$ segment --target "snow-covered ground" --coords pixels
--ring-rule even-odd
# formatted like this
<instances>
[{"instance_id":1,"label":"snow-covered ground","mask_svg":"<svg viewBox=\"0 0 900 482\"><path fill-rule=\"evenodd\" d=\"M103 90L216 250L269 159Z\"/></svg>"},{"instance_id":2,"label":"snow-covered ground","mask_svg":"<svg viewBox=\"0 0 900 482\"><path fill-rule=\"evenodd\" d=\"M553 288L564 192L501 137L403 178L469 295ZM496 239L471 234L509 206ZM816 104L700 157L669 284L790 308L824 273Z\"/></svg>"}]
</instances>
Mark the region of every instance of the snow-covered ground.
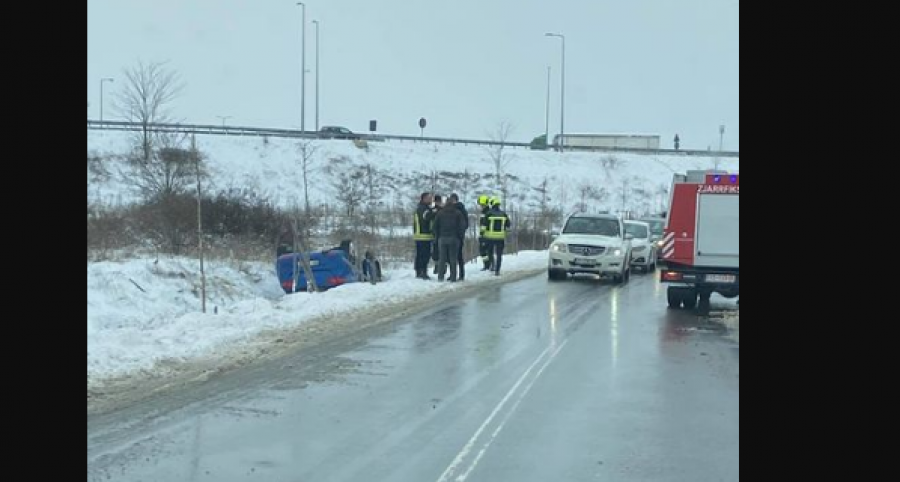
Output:
<instances>
[{"instance_id":1,"label":"snow-covered ground","mask_svg":"<svg viewBox=\"0 0 900 482\"><path fill-rule=\"evenodd\" d=\"M199 282L195 259L177 258L173 259L136 259L119 262L88 263L88 375L89 387L106 379L131 375L137 372L152 373L163 362L187 362L212 355L221 350L253 345L254 339L266 332L291 329L312 321L327 323L363 310L374 311L386 308L402 308L420 299L424 288L434 303L441 299L435 293L450 294L459 290L498 281L493 277L473 269L464 283L448 284L428 283L415 279L411 269L385 272L387 281L374 286L360 283L343 286L324 293L284 296L277 282L273 266L256 263L211 262L208 266L208 314L200 313ZM523 252L504 257L504 276L509 278L543 269L546 265L546 252Z\"/></svg>"},{"instance_id":2,"label":"snow-covered ground","mask_svg":"<svg viewBox=\"0 0 900 482\"><path fill-rule=\"evenodd\" d=\"M620 210L624 202L626 210L657 212L669 202L668 194L673 172L713 168L716 160L711 157L609 153L559 153L516 148L503 151L507 165L509 198L504 205L523 209L534 208L542 196L538 189L545 181L550 205L570 213L581 200L580 191L584 186L602 191L587 197L589 210ZM487 147L407 142L370 142L367 150L356 148L351 141L312 141L311 146L316 149L312 159L315 171L311 179L311 197L314 203L333 204L337 190L347 188L329 169L344 173L366 165L371 166L376 178L376 201L405 207L422 191L434 189L441 193L457 192L469 203L480 193L497 193L489 151ZM302 198L302 176L299 167L299 141L280 138L236 137L208 135L197 137L198 148L205 154L211 174L211 187L223 189L234 186L252 189L282 206L299 205ZM130 134L126 132L87 130L88 153L105 157L121 155L129 151ZM89 200L107 203L120 203L132 201L134 195L120 177L115 175L106 182L92 182L88 190ZM722 158L720 168L736 172L739 166L738 158ZM107 169L114 174L121 170L116 162L106 162Z\"/></svg>"}]
</instances>

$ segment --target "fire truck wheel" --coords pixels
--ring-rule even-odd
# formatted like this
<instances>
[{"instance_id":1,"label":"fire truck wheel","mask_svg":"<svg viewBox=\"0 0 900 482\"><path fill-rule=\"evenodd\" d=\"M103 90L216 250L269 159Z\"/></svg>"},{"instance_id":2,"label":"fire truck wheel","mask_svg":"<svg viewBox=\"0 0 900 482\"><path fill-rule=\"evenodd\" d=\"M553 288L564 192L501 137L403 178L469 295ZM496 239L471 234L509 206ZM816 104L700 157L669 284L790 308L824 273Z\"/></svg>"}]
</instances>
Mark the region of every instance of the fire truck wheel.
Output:
<instances>
[{"instance_id":1,"label":"fire truck wheel","mask_svg":"<svg viewBox=\"0 0 900 482\"><path fill-rule=\"evenodd\" d=\"M683 302L684 308L689 310L694 309L697 305L697 301L698 295L695 290L685 290L682 295Z\"/></svg>"},{"instance_id":2,"label":"fire truck wheel","mask_svg":"<svg viewBox=\"0 0 900 482\"><path fill-rule=\"evenodd\" d=\"M680 309L683 299L682 294L680 289L675 287L670 286L667 290L667 299L669 308L674 309Z\"/></svg>"}]
</instances>

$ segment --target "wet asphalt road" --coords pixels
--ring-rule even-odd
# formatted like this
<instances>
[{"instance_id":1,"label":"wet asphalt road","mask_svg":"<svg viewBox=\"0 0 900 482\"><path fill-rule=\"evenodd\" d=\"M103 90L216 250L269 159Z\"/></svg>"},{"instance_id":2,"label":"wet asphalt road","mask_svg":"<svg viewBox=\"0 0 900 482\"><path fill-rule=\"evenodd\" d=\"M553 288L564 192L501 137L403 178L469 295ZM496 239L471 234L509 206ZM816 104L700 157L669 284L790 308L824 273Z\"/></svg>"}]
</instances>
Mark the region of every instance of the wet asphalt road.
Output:
<instances>
[{"instance_id":1,"label":"wet asphalt road","mask_svg":"<svg viewBox=\"0 0 900 482\"><path fill-rule=\"evenodd\" d=\"M88 420L88 481L264 481L268 482L333 481L644 481L700 482L739 480L739 348L715 326L691 314L666 310L665 289L652 276L635 276L622 288L592 280L550 283L542 276L490 289L476 296L282 361L247 369L183 394L149 401L122 411Z\"/></svg>"}]
</instances>

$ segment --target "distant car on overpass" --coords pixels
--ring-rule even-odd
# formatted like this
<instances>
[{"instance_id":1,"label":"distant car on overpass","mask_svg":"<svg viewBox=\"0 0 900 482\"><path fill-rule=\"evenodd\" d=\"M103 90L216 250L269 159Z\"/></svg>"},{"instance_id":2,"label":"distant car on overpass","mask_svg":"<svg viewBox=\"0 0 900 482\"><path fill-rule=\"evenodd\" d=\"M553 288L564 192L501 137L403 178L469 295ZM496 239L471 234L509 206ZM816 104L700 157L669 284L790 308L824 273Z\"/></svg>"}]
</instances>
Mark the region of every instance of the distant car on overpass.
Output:
<instances>
[{"instance_id":1,"label":"distant car on overpass","mask_svg":"<svg viewBox=\"0 0 900 482\"><path fill-rule=\"evenodd\" d=\"M361 135L355 133L345 127L337 126L323 126L318 133L319 138L324 139L334 139L351 140L360 139Z\"/></svg>"}]
</instances>

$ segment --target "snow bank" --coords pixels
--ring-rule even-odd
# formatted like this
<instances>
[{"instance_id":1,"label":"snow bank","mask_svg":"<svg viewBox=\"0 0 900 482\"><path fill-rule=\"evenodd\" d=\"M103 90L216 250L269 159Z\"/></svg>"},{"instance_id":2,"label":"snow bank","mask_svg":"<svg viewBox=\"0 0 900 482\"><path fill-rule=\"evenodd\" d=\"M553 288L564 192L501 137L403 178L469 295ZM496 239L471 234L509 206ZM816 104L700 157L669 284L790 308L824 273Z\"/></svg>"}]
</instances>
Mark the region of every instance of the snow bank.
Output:
<instances>
[{"instance_id":1,"label":"snow bank","mask_svg":"<svg viewBox=\"0 0 900 482\"><path fill-rule=\"evenodd\" d=\"M374 286L360 283L343 286L324 293L283 296L272 268L260 264L244 263L238 269L223 263L210 263L208 271L208 314L200 314L199 283L195 261L186 259L158 260L141 259L122 262L93 263L88 265L88 384L104 379L124 376L141 371L153 371L161 361L183 362L215 354L217 350L251 344L262 332L294 328L310 321L348 316L364 308L370 310L403 305L420 300L425 282L415 279L411 270L386 272L387 281ZM523 252L504 257L504 275L541 270L546 266L547 252ZM439 285L441 292L447 294L474 285L496 282L494 277L477 270L468 275L465 283ZM438 283L432 281L430 294Z\"/></svg>"}]
</instances>

